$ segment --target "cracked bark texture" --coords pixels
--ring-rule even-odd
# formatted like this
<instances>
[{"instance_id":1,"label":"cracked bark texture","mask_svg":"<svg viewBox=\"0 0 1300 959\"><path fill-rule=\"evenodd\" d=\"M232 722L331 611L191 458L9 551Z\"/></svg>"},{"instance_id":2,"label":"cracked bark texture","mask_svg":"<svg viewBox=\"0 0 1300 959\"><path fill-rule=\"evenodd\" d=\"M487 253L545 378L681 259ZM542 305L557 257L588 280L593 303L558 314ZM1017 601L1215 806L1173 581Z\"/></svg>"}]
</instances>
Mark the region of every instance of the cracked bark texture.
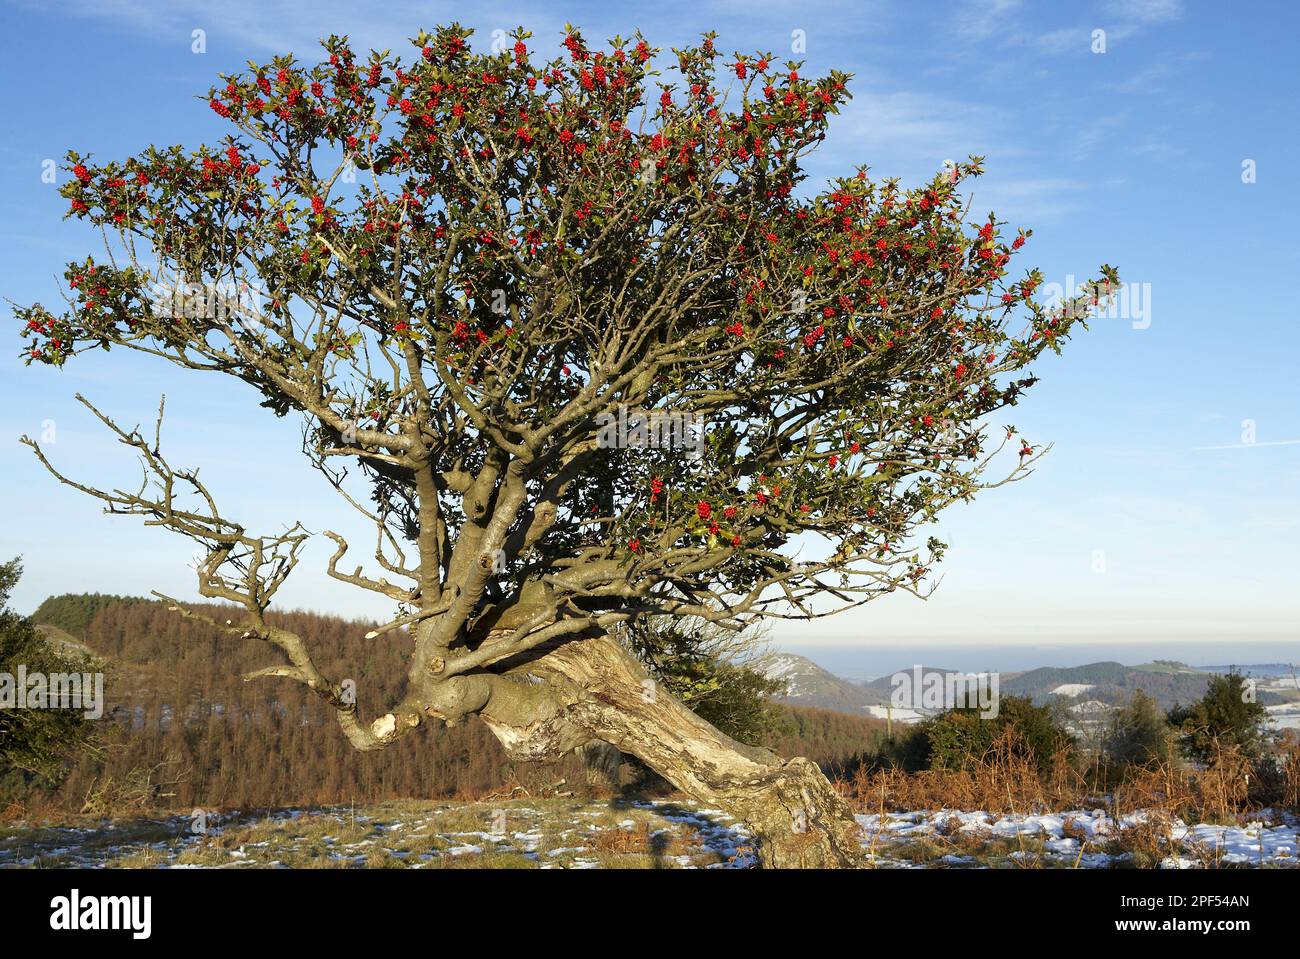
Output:
<instances>
[{"instance_id":1,"label":"cracked bark texture","mask_svg":"<svg viewBox=\"0 0 1300 959\"><path fill-rule=\"evenodd\" d=\"M862 855L858 825L848 805L814 763L804 758L785 760L770 750L738 743L690 711L657 685L641 665L609 636L566 643L500 675L480 716L515 760L553 759L596 739L641 760L682 791L741 820L754 834L759 862L768 867L835 868L861 865Z\"/></svg>"}]
</instances>

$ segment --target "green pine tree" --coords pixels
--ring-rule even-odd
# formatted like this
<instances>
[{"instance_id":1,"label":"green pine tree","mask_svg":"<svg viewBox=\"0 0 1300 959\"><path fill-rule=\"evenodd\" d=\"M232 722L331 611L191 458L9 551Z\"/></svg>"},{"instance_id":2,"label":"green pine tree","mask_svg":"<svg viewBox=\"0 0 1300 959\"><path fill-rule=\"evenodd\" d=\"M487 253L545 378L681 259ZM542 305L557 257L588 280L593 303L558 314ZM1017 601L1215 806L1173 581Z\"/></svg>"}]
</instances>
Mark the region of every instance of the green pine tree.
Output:
<instances>
[{"instance_id":1,"label":"green pine tree","mask_svg":"<svg viewBox=\"0 0 1300 959\"><path fill-rule=\"evenodd\" d=\"M1150 768L1168 760L1172 752L1172 738L1169 723L1159 709L1155 700L1138 689L1128 704L1115 711L1102 743L1102 752L1108 764L1121 768Z\"/></svg>"},{"instance_id":2,"label":"green pine tree","mask_svg":"<svg viewBox=\"0 0 1300 959\"><path fill-rule=\"evenodd\" d=\"M1246 758L1255 759L1261 754L1268 739L1266 729L1267 709L1255 700L1253 681L1235 672L1211 677L1206 694L1199 700L1187 706L1176 705L1168 714L1169 722L1179 730L1179 745L1188 757L1202 763L1210 763L1222 748L1238 748Z\"/></svg>"},{"instance_id":3,"label":"green pine tree","mask_svg":"<svg viewBox=\"0 0 1300 959\"><path fill-rule=\"evenodd\" d=\"M0 706L0 800L17 798L35 788L50 788L61 780L66 759L78 750L89 747L93 741L94 727L80 708L11 708ZM0 670L11 682L23 665L27 673L86 672L87 664L55 650L31 621L8 607L9 596L23 572L19 558L0 564Z\"/></svg>"}]
</instances>

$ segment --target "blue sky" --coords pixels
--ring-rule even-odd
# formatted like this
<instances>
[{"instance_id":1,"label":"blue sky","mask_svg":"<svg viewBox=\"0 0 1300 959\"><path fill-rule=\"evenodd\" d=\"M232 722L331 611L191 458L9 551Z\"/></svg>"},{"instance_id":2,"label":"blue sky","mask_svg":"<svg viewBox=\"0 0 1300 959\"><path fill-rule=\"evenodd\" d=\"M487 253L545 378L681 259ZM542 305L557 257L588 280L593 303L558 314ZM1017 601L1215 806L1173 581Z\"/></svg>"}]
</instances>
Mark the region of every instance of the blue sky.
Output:
<instances>
[{"instance_id":1,"label":"blue sky","mask_svg":"<svg viewBox=\"0 0 1300 959\"><path fill-rule=\"evenodd\" d=\"M357 45L401 49L418 29L457 19L479 31L478 42L523 23L546 50L557 49L567 20L593 40L641 28L656 46L682 45L715 28L722 50L764 51L808 61L807 72L848 69L854 97L811 169L820 178L868 163L876 175L919 180L952 158L984 153L989 173L976 187L975 207L1036 230L1026 254L1053 283L1086 278L1106 261L1143 292L1143 316L1101 319L1061 357L1041 364L1043 381L1014 413L1015 425L1055 448L1032 478L952 511L938 531L952 545L939 592L927 604L900 595L807 627L777 626L775 637L791 643L884 639L1120 641L1165 638L1297 640L1300 443L1299 336L1291 281L1299 274L1300 118L1294 38L1300 34L1300 8L1288 3L1236 5L1155 0L1084 3L779 2L535 3L222 3L69 0L57 6L5 1L0 7L3 136L0 140L0 294L20 303L53 302L63 262L98 249L87 229L61 219L66 204L41 177L41 162L75 148L103 159L126 156L153 142L195 145L225 132L199 99L217 74L286 51L313 58L318 36L349 33ZM10 317L0 329L0 555L24 554L27 571L14 605L28 611L50 592L79 591L194 595L189 543L98 512L96 504L50 480L15 438L54 430L50 453L69 473L105 484L131 482L135 467L71 398L79 390L127 423L151 422L161 392L168 395L167 449L173 462L200 466L230 513L265 531L287 519L346 531L334 496L300 461L298 427L257 410L243 386L187 377L143 357L87 355L61 372L21 365L17 322ZM373 598L323 576L328 543L315 547L281 594L286 605L380 616ZM207 52L192 52L194 30L204 30ZM1258 443L1242 444L1243 421L1251 421ZM1093 52L1096 30L1105 31L1105 52ZM1255 183L1242 182L1247 160L1254 162ZM799 35L807 53L789 53Z\"/></svg>"}]
</instances>

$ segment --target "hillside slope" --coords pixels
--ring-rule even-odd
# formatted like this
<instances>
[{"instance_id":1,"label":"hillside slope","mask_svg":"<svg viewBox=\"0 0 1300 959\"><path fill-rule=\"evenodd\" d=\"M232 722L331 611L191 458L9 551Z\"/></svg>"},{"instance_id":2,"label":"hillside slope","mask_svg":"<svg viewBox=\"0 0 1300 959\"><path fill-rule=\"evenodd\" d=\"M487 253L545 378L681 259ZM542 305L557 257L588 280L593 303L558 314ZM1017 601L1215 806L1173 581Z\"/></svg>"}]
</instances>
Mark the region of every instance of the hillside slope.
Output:
<instances>
[{"instance_id":1,"label":"hillside slope","mask_svg":"<svg viewBox=\"0 0 1300 959\"><path fill-rule=\"evenodd\" d=\"M885 701L876 692L836 676L807 658L796 654L782 652L766 655L757 665L768 677L785 683L785 693L779 699L787 703L858 714L863 714L868 707Z\"/></svg>"},{"instance_id":2,"label":"hillside slope","mask_svg":"<svg viewBox=\"0 0 1300 959\"><path fill-rule=\"evenodd\" d=\"M219 808L484 795L520 786L541 793L556 786L565 793L585 782L585 770L574 756L549 765L511 762L492 733L476 719L453 728L422 727L385 750L361 754L348 745L330 709L302 685L282 680L242 681L245 673L278 661L278 653L256 639L234 639L197 620L184 618L155 600L69 594L49 599L38 610L41 631L55 647L95 656L105 674L105 714L100 724L106 750L76 758L56 803L72 813L102 801L121 807ZM305 612L273 613L271 619L302 635L329 674L354 682L362 715L374 715L400 697L405 687L410 636L396 631L377 641L364 639L374 624ZM876 747L884 726L866 717L814 709L793 702L785 704L790 721L769 745L784 756L802 755L830 767ZM229 615L227 606L197 606L217 620Z\"/></svg>"}]
</instances>

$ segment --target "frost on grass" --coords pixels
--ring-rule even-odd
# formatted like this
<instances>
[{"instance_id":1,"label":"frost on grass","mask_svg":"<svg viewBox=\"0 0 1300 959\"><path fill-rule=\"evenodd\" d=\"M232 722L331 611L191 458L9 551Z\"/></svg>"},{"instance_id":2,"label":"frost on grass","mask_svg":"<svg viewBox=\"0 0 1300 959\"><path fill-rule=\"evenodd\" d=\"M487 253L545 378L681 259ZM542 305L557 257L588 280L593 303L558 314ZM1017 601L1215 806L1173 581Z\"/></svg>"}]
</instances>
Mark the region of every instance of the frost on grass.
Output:
<instances>
[{"instance_id":1,"label":"frost on grass","mask_svg":"<svg viewBox=\"0 0 1300 959\"><path fill-rule=\"evenodd\" d=\"M127 821L86 821L61 825L18 823L0 827L0 867L307 868L747 868L755 864L749 833L723 812L689 801L584 801L541 799L470 803L398 802L359 808L336 807L280 810L209 817L218 824L203 835L192 834L190 817L144 817ZM1156 814L1135 813L1114 819L1103 809L1027 815L949 810L858 815L868 864L877 868L930 868L1295 867L1300 864L1300 820L1281 814L1259 814L1232 824L1190 824Z\"/></svg>"},{"instance_id":2,"label":"frost on grass","mask_svg":"<svg viewBox=\"0 0 1300 959\"><path fill-rule=\"evenodd\" d=\"M719 810L702 810L693 802L587 802L548 799L494 803L402 802L355 809L340 807L277 810L269 813L233 813L209 818L219 824L200 835L193 834L189 817L140 818L127 824L97 821L57 825L13 824L0 830L0 867L103 867L212 868L269 867L322 868L744 868L754 864L747 831Z\"/></svg>"},{"instance_id":3,"label":"frost on grass","mask_svg":"<svg viewBox=\"0 0 1300 959\"><path fill-rule=\"evenodd\" d=\"M1058 813L1013 815L951 810L858 815L870 863L878 867L1029 867L1082 868L1138 867L1177 868L1202 867L1297 867L1300 863L1300 820L1280 813L1259 815L1238 824L1190 824L1161 814L1137 812L1114 819L1101 808Z\"/></svg>"}]
</instances>

